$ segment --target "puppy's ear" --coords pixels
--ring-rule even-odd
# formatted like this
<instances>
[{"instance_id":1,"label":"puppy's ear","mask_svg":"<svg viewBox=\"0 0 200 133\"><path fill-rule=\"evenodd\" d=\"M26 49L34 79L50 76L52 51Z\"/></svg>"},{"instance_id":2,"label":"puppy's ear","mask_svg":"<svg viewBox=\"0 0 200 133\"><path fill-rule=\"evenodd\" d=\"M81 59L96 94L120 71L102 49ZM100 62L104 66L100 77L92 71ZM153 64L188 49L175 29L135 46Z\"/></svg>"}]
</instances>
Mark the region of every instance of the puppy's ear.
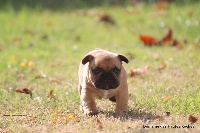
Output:
<instances>
[{"instance_id":1,"label":"puppy's ear","mask_svg":"<svg viewBox=\"0 0 200 133\"><path fill-rule=\"evenodd\" d=\"M94 56L90 55L86 55L82 60L82 64L84 65L88 62L92 60L93 60Z\"/></svg>"},{"instance_id":2,"label":"puppy's ear","mask_svg":"<svg viewBox=\"0 0 200 133\"><path fill-rule=\"evenodd\" d=\"M118 57L120 61L125 61L123 62L129 63L129 60L123 55L119 54Z\"/></svg>"}]
</instances>

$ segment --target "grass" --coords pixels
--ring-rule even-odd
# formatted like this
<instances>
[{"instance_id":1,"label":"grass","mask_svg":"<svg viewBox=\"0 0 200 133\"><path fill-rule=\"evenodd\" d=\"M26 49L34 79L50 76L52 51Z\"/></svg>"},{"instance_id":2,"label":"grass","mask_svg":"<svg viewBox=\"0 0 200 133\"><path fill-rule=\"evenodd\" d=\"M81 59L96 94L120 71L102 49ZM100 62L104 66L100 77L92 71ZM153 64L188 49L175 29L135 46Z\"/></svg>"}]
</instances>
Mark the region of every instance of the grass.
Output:
<instances>
[{"instance_id":1,"label":"grass","mask_svg":"<svg viewBox=\"0 0 200 133\"><path fill-rule=\"evenodd\" d=\"M167 9L157 11L153 6L148 6L144 5L136 7L129 6L125 7L105 7L81 10L63 11L58 11L23 8L16 12L11 8L0 11L0 23L1 27L0 34L0 99L0 132L99 132L99 130L103 132L192 132L199 132L200 128L200 122L193 123L194 129L187 129L183 128L177 129L168 129L143 128L143 125L191 125L188 119L188 115L192 114L199 119L200 101L200 58L199 54L200 36L199 31L200 9L199 11L200 2L195 4L178 6L172 3ZM124 118L114 118L113 112L115 105L107 100L98 100L97 104L101 111L97 118L102 122L103 129L96 128L96 117L86 117L79 110L79 96L77 92L77 69L80 61L85 54L96 47L109 50L116 53L120 53L129 57L130 63L124 65L128 73L132 68L140 68L146 65L151 66L147 73L130 78L128 78L129 90L129 108L128 115ZM145 34L160 38L166 33L168 28L172 28L174 37L180 41L183 45L182 49L169 46L164 46L146 47L140 41L138 35ZM116 21L116 25L107 24L97 20L99 15L105 12L112 16ZM27 88L31 90L33 94L32 100L28 95L14 92L17 89L22 89ZM156 69L163 61L166 63L166 68L160 71ZM54 90L56 100L48 98L50 90ZM66 117L73 112L78 116L71 119ZM182 43L184 39L187 39L187 44ZM166 116L165 112L170 112L170 116Z\"/></svg>"}]
</instances>

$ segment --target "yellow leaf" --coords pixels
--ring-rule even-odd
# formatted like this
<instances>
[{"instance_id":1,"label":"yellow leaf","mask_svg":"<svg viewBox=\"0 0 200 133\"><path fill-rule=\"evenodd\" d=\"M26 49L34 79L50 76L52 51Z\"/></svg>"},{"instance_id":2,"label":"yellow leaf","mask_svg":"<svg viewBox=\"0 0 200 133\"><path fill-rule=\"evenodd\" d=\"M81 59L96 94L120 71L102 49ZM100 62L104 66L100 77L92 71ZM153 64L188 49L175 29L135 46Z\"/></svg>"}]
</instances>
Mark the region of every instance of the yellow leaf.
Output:
<instances>
[{"instance_id":1,"label":"yellow leaf","mask_svg":"<svg viewBox=\"0 0 200 133\"><path fill-rule=\"evenodd\" d=\"M14 55L10 57L10 61L11 63L15 63L17 59L15 55Z\"/></svg>"},{"instance_id":2,"label":"yellow leaf","mask_svg":"<svg viewBox=\"0 0 200 133\"><path fill-rule=\"evenodd\" d=\"M27 67L28 65L30 67L35 65L36 64L32 61L28 61L27 63Z\"/></svg>"},{"instance_id":3,"label":"yellow leaf","mask_svg":"<svg viewBox=\"0 0 200 133\"><path fill-rule=\"evenodd\" d=\"M60 114L61 112L61 110L53 110L52 108L51 113L52 113L56 115Z\"/></svg>"},{"instance_id":4,"label":"yellow leaf","mask_svg":"<svg viewBox=\"0 0 200 133\"><path fill-rule=\"evenodd\" d=\"M26 66L26 62L22 62L20 65L21 67L25 67Z\"/></svg>"},{"instance_id":5,"label":"yellow leaf","mask_svg":"<svg viewBox=\"0 0 200 133\"><path fill-rule=\"evenodd\" d=\"M71 119L75 118L77 115L74 113L72 113L68 115L68 118Z\"/></svg>"},{"instance_id":6,"label":"yellow leaf","mask_svg":"<svg viewBox=\"0 0 200 133\"><path fill-rule=\"evenodd\" d=\"M32 61L24 61L26 62L22 62L20 65L20 66L24 67L28 67L26 66L31 67L35 65L36 64Z\"/></svg>"},{"instance_id":7,"label":"yellow leaf","mask_svg":"<svg viewBox=\"0 0 200 133\"><path fill-rule=\"evenodd\" d=\"M68 117L64 117L63 119L63 123L68 123Z\"/></svg>"},{"instance_id":8,"label":"yellow leaf","mask_svg":"<svg viewBox=\"0 0 200 133\"><path fill-rule=\"evenodd\" d=\"M170 96L166 96L163 98L164 102L168 101L172 98Z\"/></svg>"}]
</instances>

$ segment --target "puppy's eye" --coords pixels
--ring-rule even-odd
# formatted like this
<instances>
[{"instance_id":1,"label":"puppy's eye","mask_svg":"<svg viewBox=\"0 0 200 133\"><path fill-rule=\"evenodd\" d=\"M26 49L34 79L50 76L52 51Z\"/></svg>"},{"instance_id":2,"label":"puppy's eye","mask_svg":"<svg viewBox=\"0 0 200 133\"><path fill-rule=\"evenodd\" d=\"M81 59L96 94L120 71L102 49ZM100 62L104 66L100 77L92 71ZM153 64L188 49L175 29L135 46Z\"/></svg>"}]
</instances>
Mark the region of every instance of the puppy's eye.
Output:
<instances>
[{"instance_id":1,"label":"puppy's eye","mask_svg":"<svg viewBox=\"0 0 200 133\"><path fill-rule=\"evenodd\" d=\"M119 68L115 67L113 70L114 73L118 75L119 73L120 75L121 70Z\"/></svg>"},{"instance_id":2,"label":"puppy's eye","mask_svg":"<svg viewBox=\"0 0 200 133\"><path fill-rule=\"evenodd\" d=\"M97 68L92 69L92 73L95 75L98 75L102 70L101 69L97 67Z\"/></svg>"}]
</instances>

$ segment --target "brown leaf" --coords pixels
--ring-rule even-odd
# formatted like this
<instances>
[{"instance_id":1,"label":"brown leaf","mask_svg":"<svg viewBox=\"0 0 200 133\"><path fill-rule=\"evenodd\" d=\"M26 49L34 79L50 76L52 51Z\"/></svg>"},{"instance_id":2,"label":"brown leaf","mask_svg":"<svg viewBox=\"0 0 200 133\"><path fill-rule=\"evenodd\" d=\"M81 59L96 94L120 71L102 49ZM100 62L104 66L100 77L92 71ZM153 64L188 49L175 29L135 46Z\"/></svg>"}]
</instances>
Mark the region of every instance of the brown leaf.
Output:
<instances>
[{"instance_id":1,"label":"brown leaf","mask_svg":"<svg viewBox=\"0 0 200 133\"><path fill-rule=\"evenodd\" d=\"M53 80L50 81L53 83L57 83L58 85L61 84L61 81L53 79Z\"/></svg>"},{"instance_id":2,"label":"brown leaf","mask_svg":"<svg viewBox=\"0 0 200 133\"><path fill-rule=\"evenodd\" d=\"M61 113L61 110L53 110L52 108L51 113L57 115Z\"/></svg>"},{"instance_id":3,"label":"brown leaf","mask_svg":"<svg viewBox=\"0 0 200 133\"><path fill-rule=\"evenodd\" d=\"M54 94L53 95L53 90L51 90L48 96L48 98L53 99L55 100L56 98Z\"/></svg>"},{"instance_id":4,"label":"brown leaf","mask_svg":"<svg viewBox=\"0 0 200 133\"><path fill-rule=\"evenodd\" d=\"M32 91L26 88L23 89L17 89L16 92L21 93L29 94L32 99Z\"/></svg>"},{"instance_id":5,"label":"brown leaf","mask_svg":"<svg viewBox=\"0 0 200 133\"><path fill-rule=\"evenodd\" d=\"M21 93L25 93L22 91L24 90L18 89L14 91L17 91L15 92Z\"/></svg>"},{"instance_id":6,"label":"brown leaf","mask_svg":"<svg viewBox=\"0 0 200 133\"><path fill-rule=\"evenodd\" d=\"M99 17L99 21L100 21L114 25L117 23L115 21L110 15L104 14Z\"/></svg>"},{"instance_id":7,"label":"brown leaf","mask_svg":"<svg viewBox=\"0 0 200 133\"><path fill-rule=\"evenodd\" d=\"M145 66L141 68L136 69L132 69L129 74L130 76L131 77L142 74L147 72L149 68L148 64L147 66Z\"/></svg>"},{"instance_id":8,"label":"brown leaf","mask_svg":"<svg viewBox=\"0 0 200 133\"><path fill-rule=\"evenodd\" d=\"M180 49L182 48L182 46L178 40L173 38L173 33L172 29L168 29L168 31L161 39L157 39L151 36L147 35L141 35L139 36L141 41L143 42L145 46L150 46L159 45L163 46L161 45L167 45L174 46ZM183 41L186 42L188 41Z\"/></svg>"},{"instance_id":9,"label":"brown leaf","mask_svg":"<svg viewBox=\"0 0 200 133\"><path fill-rule=\"evenodd\" d=\"M188 120L190 121L188 122L195 123L198 119L197 118L190 114Z\"/></svg>"},{"instance_id":10,"label":"brown leaf","mask_svg":"<svg viewBox=\"0 0 200 133\"><path fill-rule=\"evenodd\" d=\"M156 43L156 39L154 37L147 35L141 35L139 36L140 40L141 41L145 44L143 45L150 46L157 44Z\"/></svg>"},{"instance_id":11,"label":"brown leaf","mask_svg":"<svg viewBox=\"0 0 200 133\"><path fill-rule=\"evenodd\" d=\"M182 48L182 46L178 40L174 39L172 42L172 46L174 46L180 49Z\"/></svg>"},{"instance_id":12,"label":"brown leaf","mask_svg":"<svg viewBox=\"0 0 200 133\"><path fill-rule=\"evenodd\" d=\"M163 68L167 68L166 67L165 61L164 63L163 61L161 65L157 67L157 71L158 69L159 71L165 69Z\"/></svg>"},{"instance_id":13,"label":"brown leaf","mask_svg":"<svg viewBox=\"0 0 200 133\"><path fill-rule=\"evenodd\" d=\"M162 37L164 38L161 38L160 42L166 45L170 44L170 43L172 40L172 33L173 33L172 29L168 29L168 31L166 35L164 36Z\"/></svg>"},{"instance_id":14,"label":"brown leaf","mask_svg":"<svg viewBox=\"0 0 200 133\"><path fill-rule=\"evenodd\" d=\"M58 120L56 119L51 119L51 124L56 124Z\"/></svg>"},{"instance_id":15,"label":"brown leaf","mask_svg":"<svg viewBox=\"0 0 200 133\"><path fill-rule=\"evenodd\" d=\"M159 115L155 115L154 118L154 119L161 120L163 119L163 116Z\"/></svg>"},{"instance_id":16,"label":"brown leaf","mask_svg":"<svg viewBox=\"0 0 200 133\"><path fill-rule=\"evenodd\" d=\"M95 125L96 129L103 129L103 127L101 121L97 118L96 117L96 121Z\"/></svg>"},{"instance_id":17,"label":"brown leaf","mask_svg":"<svg viewBox=\"0 0 200 133\"><path fill-rule=\"evenodd\" d=\"M155 8L159 10L163 10L167 8L168 4L168 2L164 0L160 0L162 1L158 1L155 5Z\"/></svg>"}]
</instances>

